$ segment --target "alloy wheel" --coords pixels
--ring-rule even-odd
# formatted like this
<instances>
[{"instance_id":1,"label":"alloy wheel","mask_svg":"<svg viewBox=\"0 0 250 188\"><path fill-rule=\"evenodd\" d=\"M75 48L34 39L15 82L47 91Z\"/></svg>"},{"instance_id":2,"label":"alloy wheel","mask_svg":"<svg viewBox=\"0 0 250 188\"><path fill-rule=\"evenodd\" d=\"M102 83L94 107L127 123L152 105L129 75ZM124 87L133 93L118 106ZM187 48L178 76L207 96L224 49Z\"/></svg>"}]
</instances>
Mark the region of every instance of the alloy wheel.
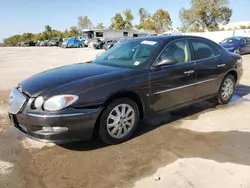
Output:
<instances>
[{"instance_id":1,"label":"alloy wheel","mask_svg":"<svg viewBox=\"0 0 250 188\"><path fill-rule=\"evenodd\" d=\"M107 130L110 136L117 139L123 138L130 133L130 132L133 128L135 124L135 110L128 104L120 104L118 105L112 109L108 116L107 121Z\"/></svg>"},{"instance_id":2,"label":"alloy wheel","mask_svg":"<svg viewBox=\"0 0 250 188\"><path fill-rule=\"evenodd\" d=\"M223 99L223 100L227 100L232 97L234 90L234 83L232 79L228 78L227 77L224 81L224 84L223 82L221 93L222 91L221 95Z\"/></svg>"}]
</instances>

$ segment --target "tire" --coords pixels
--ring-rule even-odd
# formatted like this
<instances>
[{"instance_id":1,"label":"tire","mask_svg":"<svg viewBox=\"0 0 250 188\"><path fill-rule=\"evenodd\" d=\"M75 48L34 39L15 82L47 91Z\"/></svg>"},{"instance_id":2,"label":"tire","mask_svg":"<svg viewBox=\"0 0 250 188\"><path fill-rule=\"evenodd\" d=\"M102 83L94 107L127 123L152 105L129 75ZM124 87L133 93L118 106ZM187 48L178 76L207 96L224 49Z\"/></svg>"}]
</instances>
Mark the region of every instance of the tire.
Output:
<instances>
[{"instance_id":1,"label":"tire","mask_svg":"<svg viewBox=\"0 0 250 188\"><path fill-rule=\"evenodd\" d=\"M82 48L83 47L81 43L78 47L78 48Z\"/></svg>"},{"instance_id":2,"label":"tire","mask_svg":"<svg viewBox=\"0 0 250 188\"><path fill-rule=\"evenodd\" d=\"M228 104L232 98L235 90L235 79L233 75L229 74L227 75L226 75L222 82L222 84L221 84L219 92L217 97L216 100L217 103L220 104L225 105L223 104ZM228 95L229 96L224 95L227 93ZM230 88L229 86L230 84ZM226 92L227 90L228 92Z\"/></svg>"},{"instance_id":3,"label":"tire","mask_svg":"<svg viewBox=\"0 0 250 188\"><path fill-rule=\"evenodd\" d=\"M101 141L106 143L109 144L118 144L127 141L127 139L128 141L135 131L139 123L139 112L137 104L132 100L128 98L119 98L121 99L117 99L109 104L105 109L101 115L98 132L99 137ZM122 115L122 108L125 107L125 113L124 114L128 113L128 115ZM119 111L120 115L116 112ZM108 124L110 125L108 129ZM113 131L114 133L111 132Z\"/></svg>"}]
</instances>

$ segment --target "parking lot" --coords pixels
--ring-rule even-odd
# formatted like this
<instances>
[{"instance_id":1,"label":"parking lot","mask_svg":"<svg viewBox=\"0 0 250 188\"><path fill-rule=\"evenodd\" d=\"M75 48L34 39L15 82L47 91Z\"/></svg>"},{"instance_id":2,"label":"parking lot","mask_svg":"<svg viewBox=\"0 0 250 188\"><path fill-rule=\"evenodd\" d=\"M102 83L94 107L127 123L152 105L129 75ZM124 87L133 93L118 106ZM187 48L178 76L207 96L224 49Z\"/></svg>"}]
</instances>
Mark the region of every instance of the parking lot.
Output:
<instances>
[{"instance_id":1,"label":"parking lot","mask_svg":"<svg viewBox=\"0 0 250 188\"><path fill-rule=\"evenodd\" d=\"M110 146L105 145L95 140L59 145L41 143L23 137L13 128L9 124L7 116L7 102L10 89L16 86L18 82L32 75L51 68L90 60L102 51L84 48L70 49L40 47L34 48L13 48L0 48L0 139L0 188L23 188L121 188L125 187L146 188L177 188L181 187L188 188L198 187L207 188L250 188L250 118L249 114L250 104L250 55L243 55L244 74L240 84L237 88L234 97L228 106L217 106L208 102L204 102L169 113L160 114L149 119L142 121L135 137L127 142L118 145Z\"/></svg>"}]
</instances>

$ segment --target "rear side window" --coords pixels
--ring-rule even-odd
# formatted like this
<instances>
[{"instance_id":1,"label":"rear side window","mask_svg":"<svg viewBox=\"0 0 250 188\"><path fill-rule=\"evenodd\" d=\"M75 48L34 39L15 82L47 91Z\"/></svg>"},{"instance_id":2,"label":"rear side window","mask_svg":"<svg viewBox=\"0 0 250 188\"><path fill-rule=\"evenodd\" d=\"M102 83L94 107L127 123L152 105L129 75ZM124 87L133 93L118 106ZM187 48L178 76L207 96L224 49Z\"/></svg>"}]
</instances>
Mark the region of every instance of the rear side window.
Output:
<instances>
[{"instance_id":1,"label":"rear side window","mask_svg":"<svg viewBox=\"0 0 250 188\"><path fill-rule=\"evenodd\" d=\"M194 50L195 56L195 60L205 59L207 58L211 58L216 56L220 54L222 51L221 47L209 41L205 40L196 39L192 39L191 42L192 45Z\"/></svg>"}]
</instances>

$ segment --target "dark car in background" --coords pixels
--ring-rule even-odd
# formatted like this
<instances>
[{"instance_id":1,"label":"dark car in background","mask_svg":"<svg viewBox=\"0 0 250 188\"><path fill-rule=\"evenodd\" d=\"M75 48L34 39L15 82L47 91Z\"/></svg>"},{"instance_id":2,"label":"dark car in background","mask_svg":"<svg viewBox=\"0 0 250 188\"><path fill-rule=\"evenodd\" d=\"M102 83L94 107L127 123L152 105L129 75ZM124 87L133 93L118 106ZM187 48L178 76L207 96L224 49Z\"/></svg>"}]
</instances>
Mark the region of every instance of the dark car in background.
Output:
<instances>
[{"instance_id":1,"label":"dark car in background","mask_svg":"<svg viewBox=\"0 0 250 188\"><path fill-rule=\"evenodd\" d=\"M40 46L44 46L42 47L46 46L49 46L49 41L47 40L43 41L41 41L39 45Z\"/></svg>"},{"instance_id":2,"label":"dark car in background","mask_svg":"<svg viewBox=\"0 0 250 188\"><path fill-rule=\"evenodd\" d=\"M14 126L19 130L30 137L43 141L51 141L56 143L90 139L94 131L104 143L117 144L128 140L135 132L140 120L150 115L164 111L168 111L186 106L203 100L214 99L219 104L227 104L234 94L235 86L240 80L243 73L241 56L227 51L219 45L207 39L193 36L173 36L163 36L139 38L125 41L105 52L99 57L91 62L65 66L40 73L23 81L15 88L11 92L9 100L9 116Z\"/></svg>"},{"instance_id":3,"label":"dark car in background","mask_svg":"<svg viewBox=\"0 0 250 188\"><path fill-rule=\"evenodd\" d=\"M232 52L240 54L245 54L250 53L250 38L248 37L239 36L235 36L233 37L227 38L220 42L220 45L226 49L230 52Z\"/></svg>"},{"instance_id":4,"label":"dark car in background","mask_svg":"<svg viewBox=\"0 0 250 188\"><path fill-rule=\"evenodd\" d=\"M50 40L49 41L49 46L60 46L62 44L63 40L62 38L55 38Z\"/></svg>"},{"instance_id":5,"label":"dark car in background","mask_svg":"<svg viewBox=\"0 0 250 188\"><path fill-rule=\"evenodd\" d=\"M116 42L117 44L118 40L114 39L110 39L108 40L107 40L103 46L103 49L106 50L107 50L113 47Z\"/></svg>"},{"instance_id":6,"label":"dark car in background","mask_svg":"<svg viewBox=\"0 0 250 188\"><path fill-rule=\"evenodd\" d=\"M103 49L103 45L105 44L105 40L104 39L102 40L98 38L94 38L94 39L88 41L88 44L87 44L89 48L99 49Z\"/></svg>"}]
</instances>

